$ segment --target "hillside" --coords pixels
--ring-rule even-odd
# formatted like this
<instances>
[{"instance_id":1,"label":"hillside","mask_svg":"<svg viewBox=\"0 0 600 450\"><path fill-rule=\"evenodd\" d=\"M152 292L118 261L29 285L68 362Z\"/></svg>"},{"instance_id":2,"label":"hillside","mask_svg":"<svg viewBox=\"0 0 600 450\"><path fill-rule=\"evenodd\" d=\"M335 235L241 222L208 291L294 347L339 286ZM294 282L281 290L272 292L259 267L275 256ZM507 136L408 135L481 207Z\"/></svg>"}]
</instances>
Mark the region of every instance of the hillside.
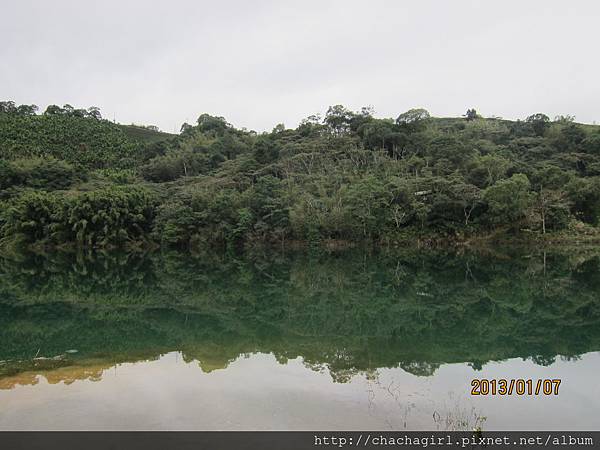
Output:
<instances>
[{"instance_id":1,"label":"hillside","mask_svg":"<svg viewBox=\"0 0 600 450\"><path fill-rule=\"evenodd\" d=\"M88 246L157 244L178 246L225 245L237 247L257 242L318 242L332 241L385 243L460 242L487 237L527 240L564 238L597 239L600 214L600 127L575 123L568 115L551 120L543 114L535 114L522 121L482 118L472 109L462 118L433 118L423 109L410 110L393 119L377 119L368 108L355 113L339 105L329 108L325 117L309 116L295 130L279 125L267 134L237 129L223 118L202 114L194 125L184 124L180 135L172 135L138 126L117 125L97 117L94 110L60 109L64 112L38 115L22 106L0 112L0 198L5 203L0 218L3 241L40 245L70 244Z\"/></svg>"},{"instance_id":2,"label":"hillside","mask_svg":"<svg viewBox=\"0 0 600 450\"><path fill-rule=\"evenodd\" d=\"M168 140L176 136L172 134L152 129L147 127L136 125L127 125L117 124L129 138L148 144L151 144Z\"/></svg>"}]
</instances>

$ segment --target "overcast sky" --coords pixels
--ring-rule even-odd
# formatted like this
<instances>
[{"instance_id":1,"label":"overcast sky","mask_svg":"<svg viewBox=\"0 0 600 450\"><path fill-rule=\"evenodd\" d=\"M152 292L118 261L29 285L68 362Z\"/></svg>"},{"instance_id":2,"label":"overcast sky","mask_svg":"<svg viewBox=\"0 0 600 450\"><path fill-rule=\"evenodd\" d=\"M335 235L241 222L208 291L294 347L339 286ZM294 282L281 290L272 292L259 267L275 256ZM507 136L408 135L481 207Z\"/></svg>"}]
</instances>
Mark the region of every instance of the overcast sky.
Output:
<instances>
[{"instance_id":1,"label":"overcast sky","mask_svg":"<svg viewBox=\"0 0 600 450\"><path fill-rule=\"evenodd\" d=\"M183 121L193 122L203 112L225 116L233 125L263 131L281 122L294 128L303 117L326 110L328 105L343 104L353 109L371 104L379 117L394 117L412 107L424 107L436 116L459 116L472 106L485 116L523 118L532 113L573 114L580 122L600 122L600 0L529 0L309 1L112 1L21 0L3 1L0 55L0 99L40 105L69 103L76 107L99 106L105 117L124 123L154 124L166 131L178 130Z\"/></svg>"}]
</instances>

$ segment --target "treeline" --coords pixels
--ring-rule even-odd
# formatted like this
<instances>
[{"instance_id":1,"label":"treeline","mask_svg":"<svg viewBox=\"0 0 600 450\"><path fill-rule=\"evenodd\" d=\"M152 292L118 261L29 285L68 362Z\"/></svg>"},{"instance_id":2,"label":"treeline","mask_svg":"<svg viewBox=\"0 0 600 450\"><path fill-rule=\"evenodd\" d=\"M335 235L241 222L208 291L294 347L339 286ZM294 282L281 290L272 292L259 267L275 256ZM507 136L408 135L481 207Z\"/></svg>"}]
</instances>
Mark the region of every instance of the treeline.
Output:
<instances>
[{"instance_id":1,"label":"treeline","mask_svg":"<svg viewBox=\"0 0 600 450\"><path fill-rule=\"evenodd\" d=\"M58 115L81 118L90 118L98 120L102 119L100 108L93 106L86 109L76 108L68 104L63 105L63 107L52 104L47 107L43 114L44 115ZM39 107L35 104L27 105L17 105L12 101L2 101L0 104L0 113L16 115L29 116L35 115L39 111Z\"/></svg>"},{"instance_id":2,"label":"treeline","mask_svg":"<svg viewBox=\"0 0 600 450\"><path fill-rule=\"evenodd\" d=\"M58 114L24 115L4 111L0 116L0 168L8 176L1 176L3 209L0 219L3 241L56 244L67 242L97 246L141 242L180 246L199 245L242 245L258 241L268 242L341 240L398 243L419 239L462 240L479 235L583 235L596 239L600 214L600 127L575 123L570 115L551 119L543 114L534 114L519 122L481 116L471 108L463 118L433 118L424 109L412 109L393 119L377 119L368 107L356 112L339 105L330 107L324 116L309 116L295 130L279 125L266 134L235 128L223 118L202 114L194 125L185 123L177 137L135 127L136 131L102 120ZM78 219L107 231L100 238L78 237L68 211L78 203L78 210L90 212ZM123 215L122 196L130 196L153 211L139 220L108 220ZM24 168L38 167L27 175L13 177ZM90 198L95 195L105 200L89 205Z\"/></svg>"}]
</instances>

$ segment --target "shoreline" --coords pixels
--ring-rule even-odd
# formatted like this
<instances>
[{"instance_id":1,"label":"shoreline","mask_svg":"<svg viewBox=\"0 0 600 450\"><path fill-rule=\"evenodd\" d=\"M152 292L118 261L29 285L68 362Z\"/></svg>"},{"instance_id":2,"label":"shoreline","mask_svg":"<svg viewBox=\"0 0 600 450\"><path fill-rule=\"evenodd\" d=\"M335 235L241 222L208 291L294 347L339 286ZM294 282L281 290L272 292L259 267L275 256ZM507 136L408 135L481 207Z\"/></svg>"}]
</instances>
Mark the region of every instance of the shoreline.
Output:
<instances>
[{"instance_id":1,"label":"shoreline","mask_svg":"<svg viewBox=\"0 0 600 450\"><path fill-rule=\"evenodd\" d=\"M249 240L242 245L235 246L224 243L198 243L180 246L162 245L154 241L138 241L128 242L122 245L82 246L72 242L58 244L36 243L31 244L11 243L0 245L0 255L28 252L43 254L51 252L101 252L124 251L138 253L161 251L176 251L187 252L208 251L217 253L230 252L243 254L255 251L320 251L333 252L360 249L374 251L392 249L479 251L493 250L497 248L542 248L546 250L576 248L600 247L600 232L570 234L565 232L541 234L527 231L511 234L494 231L487 233L466 235L444 235L437 233L408 233L397 236L390 236L375 240L365 240L357 241L342 239L325 238L314 241L298 239L288 239L281 241L266 239Z\"/></svg>"}]
</instances>

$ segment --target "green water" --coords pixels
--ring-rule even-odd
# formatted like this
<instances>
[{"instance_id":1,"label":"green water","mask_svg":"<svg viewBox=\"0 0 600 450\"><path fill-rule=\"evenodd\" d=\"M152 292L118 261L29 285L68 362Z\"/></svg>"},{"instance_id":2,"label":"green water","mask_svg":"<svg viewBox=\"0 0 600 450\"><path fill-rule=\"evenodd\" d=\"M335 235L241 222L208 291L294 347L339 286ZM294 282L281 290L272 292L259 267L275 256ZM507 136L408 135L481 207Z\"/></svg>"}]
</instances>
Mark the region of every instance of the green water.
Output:
<instances>
[{"instance_id":1,"label":"green water","mask_svg":"<svg viewBox=\"0 0 600 450\"><path fill-rule=\"evenodd\" d=\"M595 251L559 252L503 250L489 254L406 251L369 253L353 251L334 254L272 253L242 256L178 253L77 255L73 254L29 255L0 259L0 429L458 429L481 425L488 429L531 428L593 429L596 425L600 391L595 381L600 365L600 259ZM471 397L469 384L472 378L561 378L559 396Z\"/></svg>"}]
</instances>

